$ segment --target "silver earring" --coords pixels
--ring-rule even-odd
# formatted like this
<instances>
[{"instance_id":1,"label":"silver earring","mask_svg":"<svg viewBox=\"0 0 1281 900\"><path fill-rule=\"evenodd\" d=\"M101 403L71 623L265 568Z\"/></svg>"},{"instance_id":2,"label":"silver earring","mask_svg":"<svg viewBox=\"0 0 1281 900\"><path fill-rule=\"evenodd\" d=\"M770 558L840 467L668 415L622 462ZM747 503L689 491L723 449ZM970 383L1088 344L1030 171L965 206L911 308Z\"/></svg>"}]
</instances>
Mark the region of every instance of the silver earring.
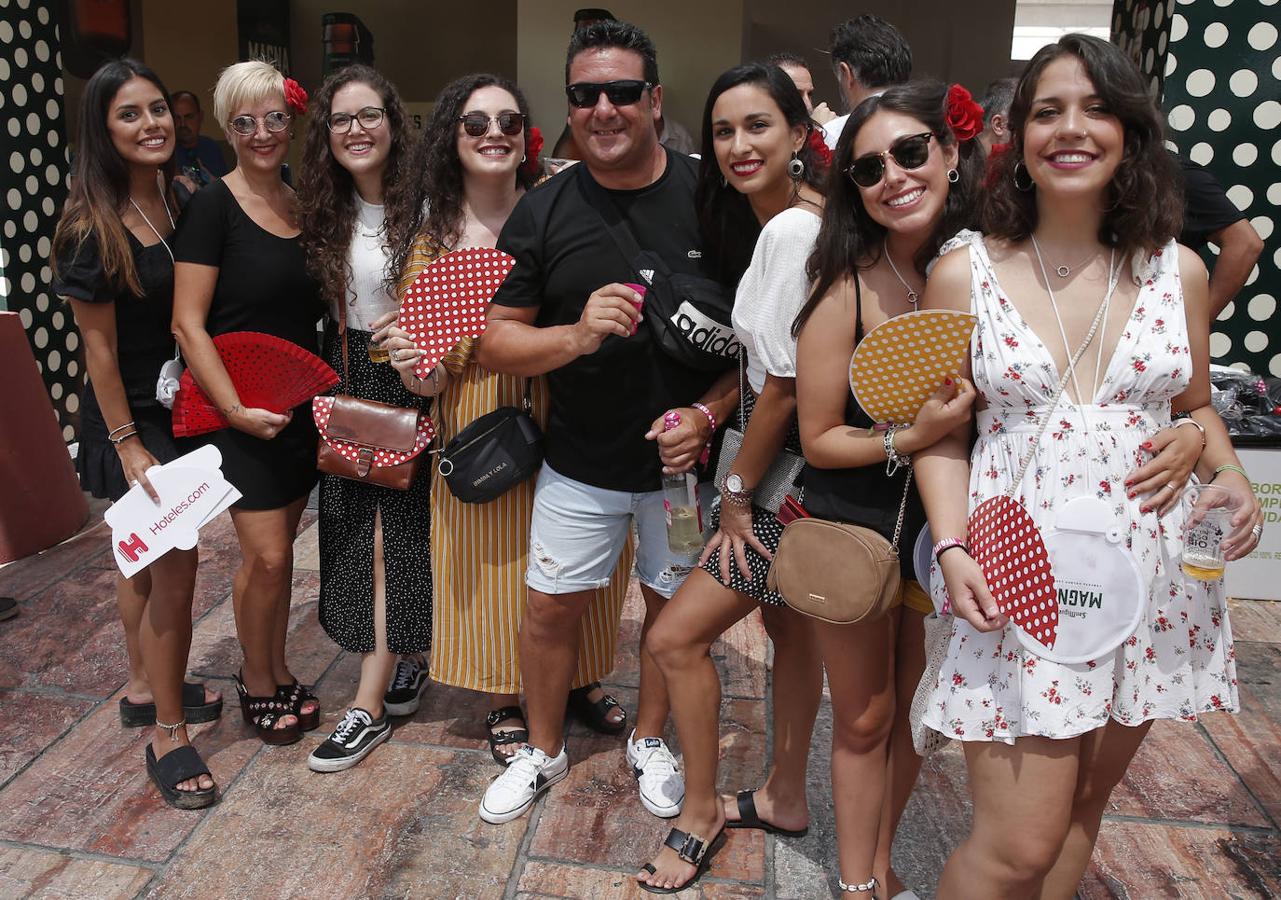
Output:
<instances>
[{"instance_id":1,"label":"silver earring","mask_svg":"<svg viewBox=\"0 0 1281 900\"><path fill-rule=\"evenodd\" d=\"M959 182L960 178L959 171L955 168L947 170L947 180L953 184Z\"/></svg>"},{"instance_id":2,"label":"silver earring","mask_svg":"<svg viewBox=\"0 0 1281 900\"><path fill-rule=\"evenodd\" d=\"M728 182L726 176L722 175L720 180L723 188L728 186Z\"/></svg>"},{"instance_id":3,"label":"silver earring","mask_svg":"<svg viewBox=\"0 0 1281 900\"><path fill-rule=\"evenodd\" d=\"M524 164L527 160L527 156L523 153L521 163Z\"/></svg>"},{"instance_id":4,"label":"silver earring","mask_svg":"<svg viewBox=\"0 0 1281 900\"><path fill-rule=\"evenodd\" d=\"M1027 169L1026 165L1020 160L1013 166L1012 179L1013 183L1017 190L1024 192L1031 192L1035 187L1035 183ZM1026 179L1025 183L1020 181L1020 166Z\"/></svg>"},{"instance_id":5,"label":"silver earring","mask_svg":"<svg viewBox=\"0 0 1281 900\"><path fill-rule=\"evenodd\" d=\"M804 174L805 168L804 162L800 160L795 150L787 166L789 175L794 181L799 181Z\"/></svg>"}]
</instances>

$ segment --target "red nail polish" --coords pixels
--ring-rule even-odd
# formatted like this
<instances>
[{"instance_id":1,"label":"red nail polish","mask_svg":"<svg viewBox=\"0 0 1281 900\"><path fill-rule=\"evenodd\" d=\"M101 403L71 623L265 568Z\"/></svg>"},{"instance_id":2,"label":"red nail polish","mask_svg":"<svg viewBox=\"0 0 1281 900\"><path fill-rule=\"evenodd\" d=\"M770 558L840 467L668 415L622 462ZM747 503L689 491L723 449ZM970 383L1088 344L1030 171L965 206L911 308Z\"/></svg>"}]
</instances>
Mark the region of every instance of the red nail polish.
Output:
<instances>
[{"instance_id":1,"label":"red nail polish","mask_svg":"<svg viewBox=\"0 0 1281 900\"><path fill-rule=\"evenodd\" d=\"M951 386L950 385L952 384L952 380L949 376L948 378L945 378L945 385Z\"/></svg>"},{"instance_id":2,"label":"red nail polish","mask_svg":"<svg viewBox=\"0 0 1281 900\"><path fill-rule=\"evenodd\" d=\"M1145 506L1141 506L1141 513L1147 513L1151 512L1151 507Z\"/></svg>"},{"instance_id":3,"label":"red nail polish","mask_svg":"<svg viewBox=\"0 0 1281 900\"><path fill-rule=\"evenodd\" d=\"M1131 491L1130 490L1127 495L1129 499L1133 499L1137 496L1137 492Z\"/></svg>"},{"instance_id":4,"label":"red nail polish","mask_svg":"<svg viewBox=\"0 0 1281 900\"><path fill-rule=\"evenodd\" d=\"M1149 441L1141 444L1141 448L1150 450L1152 447L1152 443Z\"/></svg>"}]
</instances>

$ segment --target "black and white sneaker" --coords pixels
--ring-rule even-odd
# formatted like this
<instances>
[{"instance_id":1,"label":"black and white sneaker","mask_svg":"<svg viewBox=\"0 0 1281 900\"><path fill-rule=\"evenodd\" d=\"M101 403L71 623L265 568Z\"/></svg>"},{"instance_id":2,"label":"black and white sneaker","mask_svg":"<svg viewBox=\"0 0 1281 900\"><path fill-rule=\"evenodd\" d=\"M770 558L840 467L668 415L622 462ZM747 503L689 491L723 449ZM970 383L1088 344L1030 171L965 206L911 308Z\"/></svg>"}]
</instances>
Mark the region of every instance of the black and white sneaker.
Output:
<instances>
[{"instance_id":1,"label":"black and white sneaker","mask_svg":"<svg viewBox=\"0 0 1281 900\"><path fill-rule=\"evenodd\" d=\"M404 657L398 661L389 687L384 696L386 714L394 716L412 716L419 708L421 695L425 691L428 680L428 668L413 657Z\"/></svg>"},{"instance_id":2,"label":"black and white sneaker","mask_svg":"<svg viewBox=\"0 0 1281 900\"><path fill-rule=\"evenodd\" d=\"M351 707L345 714L331 735L312 752L308 759L308 766L312 771L325 773L343 771L356 765L370 753L375 747L389 738L392 733L387 714L375 721L366 710Z\"/></svg>"},{"instance_id":3,"label":"black and white sneaker","mask_svg":"<svg viewBox=\"0 0 1281 900\"><path fill-rule=\"evenodd\" d=\"M526 745L516 753L505 771L492 782L481 801L479 814L482 820L491 824L501 824L519 817L529 809L541 793L567 775L570 766L565 746L554 759L535 747Z\"/></svg>"}]
</instances>

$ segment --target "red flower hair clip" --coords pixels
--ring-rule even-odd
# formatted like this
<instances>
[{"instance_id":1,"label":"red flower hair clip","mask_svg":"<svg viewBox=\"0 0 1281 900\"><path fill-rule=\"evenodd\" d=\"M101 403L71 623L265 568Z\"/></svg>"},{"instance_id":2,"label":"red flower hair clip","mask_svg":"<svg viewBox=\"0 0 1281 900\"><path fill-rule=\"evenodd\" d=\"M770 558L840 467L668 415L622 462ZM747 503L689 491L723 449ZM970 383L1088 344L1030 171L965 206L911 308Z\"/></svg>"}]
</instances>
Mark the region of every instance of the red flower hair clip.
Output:
<instances>
[{"instance_id":1,"label":"red flower hair clip","mask_svg":"<svg viewBox=\"0 0 1281 900\"><path fill-rule=\"evenodd\" d=\"M973 100L971 93L960 84L954 84L949 88L945 107L945 121L959 143L973 139L982 132L984 112L981 106Z\"/></svg>"},{"instance_id":2,"label":"red flower hair clip","mask_svg":"<svg viewBox=\"0 0 1281 900\"><path fill-rule=\"evenodd\" d=\"M307 110L308 94L297 81L292 78L286 77L283 83L283 91L286 105L300 115L305 114Z\"/></svg>"},{"instance_id":3,"label":"red flower hair clip","mask_svg":"<svg viewBox=\"0 0 1281 900\"><path fill-rule=\"evenodd\" d=\"M538 172L539 166L539 155L545 143L540 129L532 125L529 130L529 136L526 143L525 160L523 167L527 173L534 174Z\"/></svg>"},{"instance_id":4,"label":"red flower hair clip","mask_svg":"<svg viewBox=\"0 0 1281 900\"><path fill-rule=\"evenodd\" d=\"M830 167L832 160L832 154L825 141L818 127L811 127L808 134L807 142L821 169L825 171Z\"/></svg>"}]
</instances>

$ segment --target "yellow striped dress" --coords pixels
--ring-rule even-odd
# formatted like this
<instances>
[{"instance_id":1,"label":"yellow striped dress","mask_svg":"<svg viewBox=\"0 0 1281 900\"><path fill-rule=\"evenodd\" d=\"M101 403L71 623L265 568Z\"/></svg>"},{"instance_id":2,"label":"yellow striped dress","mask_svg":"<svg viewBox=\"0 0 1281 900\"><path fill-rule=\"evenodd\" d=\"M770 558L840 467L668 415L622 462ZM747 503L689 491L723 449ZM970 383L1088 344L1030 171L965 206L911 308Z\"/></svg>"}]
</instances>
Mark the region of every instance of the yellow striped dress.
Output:
<instances>
[{"instance_id":1,"label":"yellow striped dress","mask_svg":"<svg viewBox=\"0 0 1281 900\"><path fill-rule=\"evenodd\" d=\"M525 575L535 479L529 480L487 504L464 504L452 496L433 459L431 490L431 547L434 589L430 674L436 682L491 693L520 693L518 632L527 594ZM521 406L526 379L485 371L470 358L474 341L467 339L443 360L451 376L431 413L438 432L432 449L444 447L463 427L500 406ZM635 553L629 540L625 546L609 586L599 590L580 623L580 655L573 685L578 687L603 678L612 671L621 612ZM402 296L421 270L441 254L437 247L419 238L398 287ZM538 377L532 387L533 416L545 428L548 404L545 381Z\"/></svg>"}]
</instances>

